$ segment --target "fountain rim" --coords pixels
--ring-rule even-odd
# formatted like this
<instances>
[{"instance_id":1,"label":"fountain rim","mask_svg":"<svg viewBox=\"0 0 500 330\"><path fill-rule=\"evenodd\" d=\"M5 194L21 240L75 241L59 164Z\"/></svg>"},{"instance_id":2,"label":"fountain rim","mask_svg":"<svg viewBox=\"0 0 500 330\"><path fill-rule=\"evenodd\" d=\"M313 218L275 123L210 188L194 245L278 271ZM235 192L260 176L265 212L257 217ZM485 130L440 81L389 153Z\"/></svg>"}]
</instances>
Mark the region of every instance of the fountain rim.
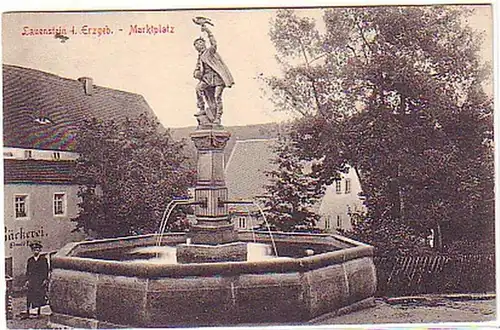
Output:
<instances>
[{"instance_id":1,"label":"fountain rim","mask_svg":"<svg viewBox=\"0 0 500 330\"><path fill-rule=\"evenodd\" d=\"M276 273L286 273L303 272L333 265L338 265L350 260L365 257L373 257L373 247L339 235L327 234L292 233L274 232L280 242L288 242L284 237L294 238L303 237L308 237L325 240L325 245L333 245L332 239L351 246L338 250L300 258L286 259L273 259L262 261L246 261L174 264L135 263L112 260L97 259L80 257L76 256L78 248L90 247L94 245L117 241L156 239L157 234L121 237L69 243L58 251L52 258L51 262L54 269L62 269L120 276L130 276L142 278L153 278L197 276L203 277L221 275ZM168 233L164 236L170 236L174 238L184 238L187 233ZM252 243L251 240L242 239L240 241ZM245 230L239 233L244 234Z\"/></svg>"}]
</instances>

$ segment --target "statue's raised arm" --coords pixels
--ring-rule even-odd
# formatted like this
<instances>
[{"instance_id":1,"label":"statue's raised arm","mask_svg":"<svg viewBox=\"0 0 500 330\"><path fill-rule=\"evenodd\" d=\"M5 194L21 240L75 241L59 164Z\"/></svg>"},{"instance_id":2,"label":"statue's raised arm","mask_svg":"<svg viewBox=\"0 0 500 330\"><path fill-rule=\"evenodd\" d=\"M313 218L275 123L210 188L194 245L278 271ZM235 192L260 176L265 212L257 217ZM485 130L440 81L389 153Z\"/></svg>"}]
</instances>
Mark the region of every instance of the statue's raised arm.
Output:
<instances>
[{"instance_id":1,"label":"statue's raised arm","mask_svg":"<svg viewBox=\"0 0 500 330\"><path fill-rule=\"evenodd\" d=\"M199 110L196 115L200 126L207 126L220 125L223 105L222 104L222 93L225 87L231 87L234 83L232 75L220 56L217 52L217 43L213 34L207 25L213 25L209 18L202 17L197 17L193 19L194 23L201 26L201 31L207 34L211 46L207 48L205 41L202 37L198 38L194 41L194 46L198 53L198 61L194 73L194 78L200 80L196 87L197 105Z\"/></svg>"},{"instance_id":2,"label":"statue's raised arm","mask_svg":"<svg viewBox=\"0 0 500 330\"><path fill-rule=\"evenodd\" d=\"M206 33L210 43L211 48L212 48L215 50L217 50L217 43L215 38L211 30L205 25L203 27L202 25L201 31Z\"/></svg>"}]
</instances>

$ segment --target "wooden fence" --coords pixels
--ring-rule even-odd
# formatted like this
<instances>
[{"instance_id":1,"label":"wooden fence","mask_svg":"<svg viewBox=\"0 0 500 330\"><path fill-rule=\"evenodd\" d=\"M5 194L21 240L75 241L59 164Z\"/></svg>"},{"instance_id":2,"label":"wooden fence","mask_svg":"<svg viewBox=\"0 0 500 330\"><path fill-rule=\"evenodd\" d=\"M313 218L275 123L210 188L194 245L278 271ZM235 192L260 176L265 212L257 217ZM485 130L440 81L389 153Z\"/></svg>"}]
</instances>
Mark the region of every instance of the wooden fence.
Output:
<instances>
[{"instance_id":1,"label":"wooden fence","mask_svg":"<svg viewBox=\"0 0 500 330\"><path fill-rule=\"evenodd\" d=\"M400 296L430 293L470 293L495 292L495 254L463 254L461 255L428 255L398 256L376 256L374 260L377 270L378 283L377 296Z\"/></svg>"}]
</instances>

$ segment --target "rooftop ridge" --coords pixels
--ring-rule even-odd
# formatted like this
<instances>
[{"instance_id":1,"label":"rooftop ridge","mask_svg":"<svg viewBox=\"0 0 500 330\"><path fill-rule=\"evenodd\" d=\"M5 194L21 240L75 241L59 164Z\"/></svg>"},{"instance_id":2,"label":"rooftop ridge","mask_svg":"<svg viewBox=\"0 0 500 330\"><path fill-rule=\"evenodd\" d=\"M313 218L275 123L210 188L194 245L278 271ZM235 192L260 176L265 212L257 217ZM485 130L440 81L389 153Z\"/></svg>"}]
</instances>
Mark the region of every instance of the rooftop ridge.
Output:
<instances>
[{"instance_id":1,"label":"rooftop ridge","mask_svg":"<svg viewBox=\"0 0 500 330\"><path fill-rule=\"evenodd\" d=\"M72 82L80 85L82 84L78 79L83 77L73 78L67 77L58 75L58 74L42 70L29 67L25 67L17 65L9 64L1 64L5 67L16 69L22 71L44 75L48 78L48 77L52 78L56 80L62 80ZM94 88L102 89L106 91L110 91L114 93L132 95L138 97L144 98L143 95L133 92L122 90L115 89L111 87L94 84Z\"/></svg>"},{"instance_id":2,"label":"rooftop ridge","mask_svg":"<svg viewBox=\"0 0 500 330\"><path fill-rule=\"evenodd\" d=\"M84 84L80 81L63 77L35 69L6 64L3 64L3 121L4 133L3 138L4 146L20 148L71 151L75 149L77 128L80 123L87 118L93 118L116 121L136 117L144 113L155 118L154 112L142 95L125 91L93 85L91 95L86 92Z\"/></svg>"}]
</instances>

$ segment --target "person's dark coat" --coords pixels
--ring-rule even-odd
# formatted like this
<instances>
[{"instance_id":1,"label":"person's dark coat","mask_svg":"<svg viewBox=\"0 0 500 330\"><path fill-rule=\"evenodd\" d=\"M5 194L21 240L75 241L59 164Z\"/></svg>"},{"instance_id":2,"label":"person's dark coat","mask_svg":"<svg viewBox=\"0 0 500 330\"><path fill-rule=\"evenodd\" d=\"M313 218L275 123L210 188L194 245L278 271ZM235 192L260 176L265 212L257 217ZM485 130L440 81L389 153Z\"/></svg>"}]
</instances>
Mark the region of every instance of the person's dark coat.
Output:
<instances>
[{"instance_id":1,"label":"person's dark coat","mask_svg":"<svg viewBox=\"0 0 500 330\"><path fill-rule=\"evenodd\" d=\"M27 297L28 305L30 305L34 308L46 305L47 303L47 297L46 292L47 288L47 284L49 273L49 267L47 259L44 255L40 255L37 260L32 256L28 259L27 264L27 269L26 273L28 282L28 288Z\"/></svg>"}]
</instances>

